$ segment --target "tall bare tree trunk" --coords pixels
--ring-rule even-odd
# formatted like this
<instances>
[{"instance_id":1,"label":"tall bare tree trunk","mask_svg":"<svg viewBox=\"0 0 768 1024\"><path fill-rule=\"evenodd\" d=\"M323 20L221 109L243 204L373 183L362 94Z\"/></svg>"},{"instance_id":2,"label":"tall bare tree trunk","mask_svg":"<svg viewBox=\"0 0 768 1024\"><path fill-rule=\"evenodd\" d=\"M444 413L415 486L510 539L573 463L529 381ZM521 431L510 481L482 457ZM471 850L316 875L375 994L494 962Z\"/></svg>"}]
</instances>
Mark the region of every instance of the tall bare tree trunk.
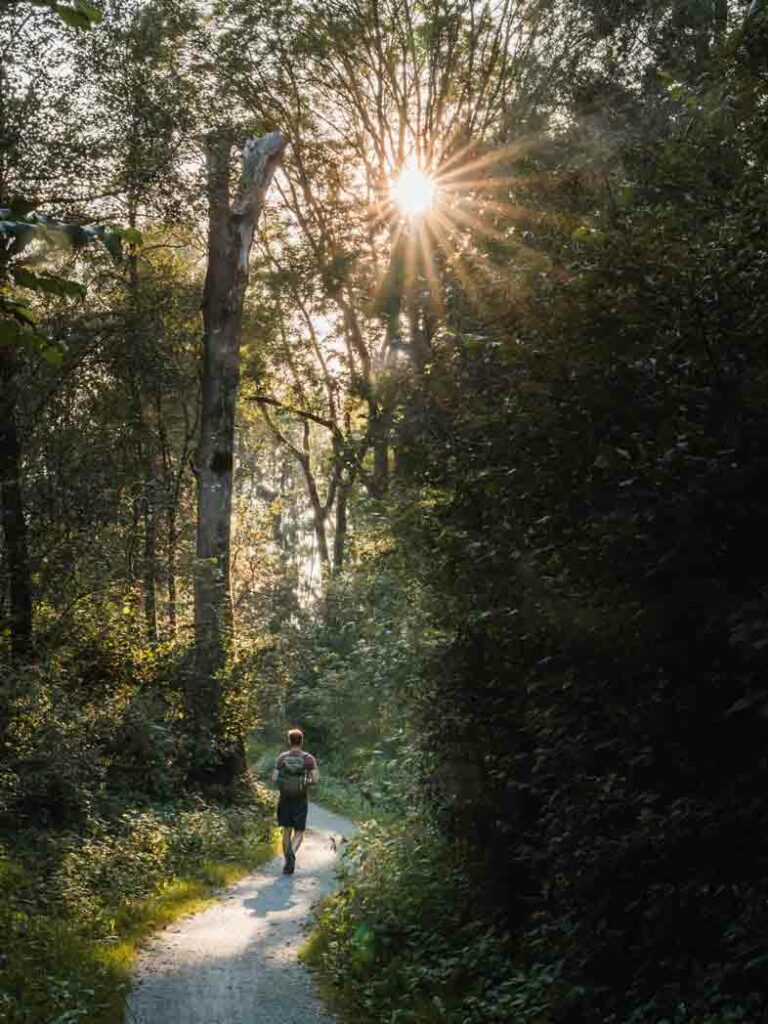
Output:
<instances>
[{"instance_id":1,"label":"tall bare tree trunk","mask_svg":"<svg viewBox=\"0 0 768 1024\"><path fill-rule=\"evenodd\" d=\"M241 177L236 199L230 203L230 171L233 134L224 129L210 134L207 141L209 220L208 264L203 299L204 339L200 444L196 459L198 511L195 575L195 671L188 703L197 742L190 773L196 781L231 784L244 768L244 747L242 741L225 740L222 734L220 673L225 664L233 630L230 579L230 539L235 415L240 373L240 334L252 243L264 196L284 150L284 141L277 132L244 144Z\"/></svg>"},{"instance_id":2,"label":"tall bare tree trunk","mask_svg":"<svg viewBox=\"0 0 768 1024\"><path fill-rule=\"evenodd\" d=\"M369 433L373 455L373 471L371 476L372 494L376 497L382 497L388 492L390 473L389 468L390 446L389 412L378 404L371 407L369 414Z\"/></svg>"},{"instance_id":3,"label":"tall bare tree trunk","mask_svg":"<svg viewBox=\"0 0 768 1024\"><path fill-rule=\"evenodd\" d=\"M351 485L349 481L343 478L339 481L336 503L336 516L333 551L333 576L338 576L343 567L346 553L347 525L347 501Z\"/></svg>"},{"instance_id":4,"label":"tall bare tree trunk","mask_svg":"<svg viewBox=\"0 0 768 1024\"><path fill-rule=\"evenodd\" d=\"M167 545L167 607L168 627L172 636L177 636L177 597L176 564L178 541L178 531L176 518L177 514L175 505L171 504L166 511Z\"/></svg>"},{"instance_id":5,"label":"tall bare tree trunk","mask_svg":"<svg viewBox=\"0 0 768 1024\"><path fill-rule=\"evenodd\" d=\"M145 619L148 639L152 642L156 642L158 638L157 603L156 598L156 547L157 535L153 488L146 486L143 500L144 540L143 574Z\"/></svg>"},{"instance_id":6,"label":"tall bare tree trunk","mask_svg":"<svg viewBox=\"0 0 768 1024\"><path fill-rule=\"evenodd\" d=\"M16 423L17 379L16 357L12 350L0 346L0 504L2 512L2 524L9 578L11 649L14 658L23 658L31 652L33 620L32 589L27 540L27 533L21 491L21 451Z\"/></svg>"}]
</instances>

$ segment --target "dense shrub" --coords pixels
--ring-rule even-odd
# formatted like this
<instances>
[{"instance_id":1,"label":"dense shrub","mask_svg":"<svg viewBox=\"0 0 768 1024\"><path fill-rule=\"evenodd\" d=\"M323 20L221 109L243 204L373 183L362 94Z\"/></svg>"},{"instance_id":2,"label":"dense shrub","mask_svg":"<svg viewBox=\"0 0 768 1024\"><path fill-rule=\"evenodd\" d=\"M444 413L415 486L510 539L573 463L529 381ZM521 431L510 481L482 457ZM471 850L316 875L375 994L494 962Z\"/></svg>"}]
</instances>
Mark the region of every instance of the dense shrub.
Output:
<instances>
[{"instance_id":1,"label":"dense shrub","mask_svg":"<svg viewBox=\"0 0 768 1024\"><path fill-rule=\"evenodd\" d=\"M415 733L412 711L421 684L421 665L440 642L423 607L417 583L404 572L383 519L372 517L355 542L370 555L331 585L323 606L306 611L284 634L281 658L288 679L282 707L275 710L268 729L258 743L259 750L267 746L262 771L267 772L275 748L285 741L284 727L299 721L306 732L308 748L320 758L321 778L317 799L356 818L401 814L419 798L424 750Z\"/></svg>"},{"instance_id":2,"label":"dense shrub","mask_svg":"<svg viewBox=\"0 0 768 1024\"><path fill-rule=\"evenodd\" d=\"M520 289L512 309L498 308L483 322L459 306L431 367L432 389L414 394L399 464L406 493L399 537L434 596L430 606L451 642L426 674L420 701L422 726L440 767L429 783L448 836L468 838L486 867L477 895L515 936L522 950L540 931L577 1001L547 1007L550 1021L760 1020L767 1013L759 950L766 927L768 733L765 716L765 487L768 450L766 349L755 341L766 321L765 202L765 181L753 170L766 128L759 114L735 135L700 96L699 117L671 131L662 156L638 174L632 194L616 205L592 179L569 179L565 198L557 188L573 155L570 140L528 154L523 196L541 202L544 180L553 186L546 200L559 215L526 224L528 241L548 254L550 268ZM685 165L687 198L671 184Z\"/></svg>"},{"instance_id":3,"label":"dense shrub","mask_svg":"<svg viewBox=\"0 0 768 1024\"><path fill-rule=\"evenodd\" d=\"M30 664L6 665L0 702L0 931L5 938L0 964L0 1020L18 1024L85 1019L97 1024L111 1024L122 1019L122 996L131 973L132 941L172 919L177 910L198 905L209 889L252 864L271 850L273 797L264 787L245 781L225 806L189 792L185 786L186 753L182 722L181 684L186 660L179 645L144 646L128 616L111 615L108 605L101 614L75 616L69 635ZM234 672L231 692L242 682Z\"/></svg>"},{"instance_id":4,"label":"dense shrub","mask_svg":"<svg viewBox=\"0 0 768 1024\"><path fill-rule=\"evenodd\" d=\"M509 932L477 912L474 882L468 870L467 851L451 847L432 822L424 815L384 828L372 822L361 829L346 852L340 874L340 889L320 907L314 933L303 955L320 972L330 994L339 1001L344 1020L366 1019L376 1022L450 1021L456 1024L486 1024L506 1020L532 1024L559 1006L565 1007L575 996L560 980L561 965L541 943L531 963L514 956Z\"/></svg>"},{"instance_id":5,"label":"dense shrub","mask_svg":"<svg viewBox=\"0 0 768 1024\"><path fill-rule=\"evenodd\" d=\"M124 616L111 618L109 605L104 609L91 608L74 618L67 639L29 665L4 666L4 684L0 698L0 823L15 825L61 825L86 819L103 802L113 800L119 792L156 797L170 796L181 789L184 769L178 727L181 711L178 676L182 650L173 644L147 649L136 639L134 622Z\"/></svg>"},{"instance_id":6,"label":"dense shrub","mask_svg":"<svg viewBox=\"0 0 768 1024\"><path fill-rule=\"evenodd\" d=\"M641 1024L764 1020L767 1013L762 946L768 923L766 608L765 488L768 451L766 200L764 82L736 62L667 89L655 79L644 97L622 98L637 124L603 163L594 150L595 109L575 112L573 125L528 148L514 167L514 196L523 208L514 230L482 247L489 274L507 282L503 296L481 288L482 310L455 289L445 325L434 339L428 386L418 381L398 422L396 546L420 594L420 610L442 642L421 658L405 715L433 763L421 762L422 781L441 837L417 849L399 832L372 844L375 851L320 920L329 941L321 960L348 1001L377 1020L530 1021ZM455 856L469 888L474 927L508 935L506 960L472 961L475 940L445 906L464 906L442 858ZM447 1001L439 969L454 957L476 963L473 975L458 979L456 1002ZM437 934L432 957L426 928L410 925L423 915ZM383 953L391 933L400 937L390 965Z\"/></svg>"},{"instance_id":7,"label":"dense shrub","mask_svg":"<svg viewBox=\"0 0 768 1024\"><path fill-rule=\"evenodd\" d=\"M221 884L230 878L227 867L243 870L271 850L272 797L259 787L248 801L226 808L191 799L125 810L114 820L91 817L76 830L28 830L0 837L0 930L4 938L0 970L0 1019L8 1024L38 1024L43 1020L88 1020L98 1024L111 1024L122 1019L122 995L129 980L132 957L130 941L167 922L185 906L196 906L212 884Z\"/></svg>"}]
</instances>

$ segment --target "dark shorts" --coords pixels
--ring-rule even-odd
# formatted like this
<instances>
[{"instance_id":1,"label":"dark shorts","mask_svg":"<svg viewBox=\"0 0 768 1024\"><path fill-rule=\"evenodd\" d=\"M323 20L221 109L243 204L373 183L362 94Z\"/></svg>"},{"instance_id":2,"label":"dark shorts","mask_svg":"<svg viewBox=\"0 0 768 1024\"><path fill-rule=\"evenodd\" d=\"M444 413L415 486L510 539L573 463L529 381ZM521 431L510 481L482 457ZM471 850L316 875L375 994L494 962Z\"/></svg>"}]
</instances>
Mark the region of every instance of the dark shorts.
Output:
<instances>
[{"instance_id":1,"label":"dark shorts","mask_svg":"<svg viewBox=\"0 0 768 1024\"><path fill-rule=\"evenodd\" d=\"M306 827L308 808L308 800L304 798L281 797L278 802L277 817L279 826L285 828L292 828L299 831L304 831Z\"/></svg>"}]
</instances>

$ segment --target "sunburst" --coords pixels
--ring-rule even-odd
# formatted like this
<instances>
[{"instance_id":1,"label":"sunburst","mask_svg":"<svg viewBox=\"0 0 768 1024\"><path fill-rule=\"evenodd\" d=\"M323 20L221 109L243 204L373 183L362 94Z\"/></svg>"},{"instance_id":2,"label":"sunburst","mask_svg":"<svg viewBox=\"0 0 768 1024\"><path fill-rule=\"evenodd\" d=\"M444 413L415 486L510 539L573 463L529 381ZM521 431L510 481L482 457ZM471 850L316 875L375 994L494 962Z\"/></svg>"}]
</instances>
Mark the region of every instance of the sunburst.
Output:
<instances>
[{"instance_id":1,"label":"sunburst","mask_svg":"<svg viewBox=\"0 0 768 1024\"><path fill-rule=\"evenodd\" d=\"M498 245L513 245L517 264L531 264L533 255L511 225L534 218L534 213L513 201L515 179L506 168L530 146L530 140L522 140L514 145L481 152L475 144L449 154L432 153L434 164L414 147L409 156L392 167L378 191L379 201L369 208L370 238L379 238L390 254L390 262L379 278L379 295L386 293L398 279L402 303L394 306L413 320L414 304L418 307L417 318L443 313L444 275L448 272L472 304L483 304L493 295L500 295L500 275L478 245L480 236L495 240ZM389 328L388 334L397 338L397 351L401 351L401 331L408 335L407 321ZM511 279L506 275L504 290L508 291Z\"/></svg>"},{"instance_id":2,"label":"sunburst","mask_svg":"<svg viewBox=\"0 0 768 1024\"><path fill-rule=\"evenodd\" d=\"M392 201L402 214L411 217L421 216L431 209L436 197L436 184L432 178L414 163L410 162L403 167L396 179L392 182L391 189Z\"/></svg>"}]
</instances>

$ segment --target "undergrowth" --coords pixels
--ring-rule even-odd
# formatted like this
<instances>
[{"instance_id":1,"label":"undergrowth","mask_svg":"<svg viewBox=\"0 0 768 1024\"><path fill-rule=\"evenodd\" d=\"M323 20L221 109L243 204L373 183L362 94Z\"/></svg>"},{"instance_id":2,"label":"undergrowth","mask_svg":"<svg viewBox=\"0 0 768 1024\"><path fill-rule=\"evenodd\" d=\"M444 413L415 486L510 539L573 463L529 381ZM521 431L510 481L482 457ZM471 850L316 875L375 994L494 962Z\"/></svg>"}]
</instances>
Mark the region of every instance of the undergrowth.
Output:
<instances>
[{"instance_id":1,"label":"undergrowth","mask_svg":"<svg viewBox=\"0 0 768 1024\"><path fill-rule=\"evenodd\" d=\"M124 1001L137 948L142 939L182 915L202 908L215 890L236 880L275 852L269 797L259 786L249 804L225 808L192 798L163 806L126 809L116 820L91 819L81 829L47 833L36 830L0 837L0 927L5 951L0 958L0 1021L9 1024L119 1024L123 1021Z\"/></svg>"},{"instance_id":2,"label":"undergrowth","mask_svg":"<svg viewBox=\"0 0 768 1024\"><path fill-rule=\"evenodd\" d=\"M447 1021L475 1024L514 1019L522 1024L539 1020L541 989L557 987L557 965L528 977L524 990L508 991L506 984L512 962L508 937L477 913L472 886L459 851L448 847L432 825L415 819L386 827L374 821L363 826L350 844L340 870L340 888L320 906L312 934L302 950L302 958L317 971L323 991L344 1023L362 1019L385 1024Z\"/></svg>"},{"instance_id":3,"label":"undergrowth","mask_svg":"<svg viewBox=\"0 0 768 1024\"><path fill-rule=\"evenodd\" d=\"M548 925L545 914L535 913L514 937L489 906L478 906L476 870L464 849L449 844L434 825L416 818L385 826L374 821L363 825L348 845L339 868L340 887L317 908L312 932L299 955L317 975L321 992L341 1024L439 1024L571 1024L600 1021L604 1024L756 1024L759 1017L725 999L717 1010L696 1011L682 1002L672 1014L663 1014L655 1000L639 1004L622 1014L605 1015L599 1008L599 991L587 988L573 973L573 951L562 944L562 933Z\"/></svg>"}]
</instances>

